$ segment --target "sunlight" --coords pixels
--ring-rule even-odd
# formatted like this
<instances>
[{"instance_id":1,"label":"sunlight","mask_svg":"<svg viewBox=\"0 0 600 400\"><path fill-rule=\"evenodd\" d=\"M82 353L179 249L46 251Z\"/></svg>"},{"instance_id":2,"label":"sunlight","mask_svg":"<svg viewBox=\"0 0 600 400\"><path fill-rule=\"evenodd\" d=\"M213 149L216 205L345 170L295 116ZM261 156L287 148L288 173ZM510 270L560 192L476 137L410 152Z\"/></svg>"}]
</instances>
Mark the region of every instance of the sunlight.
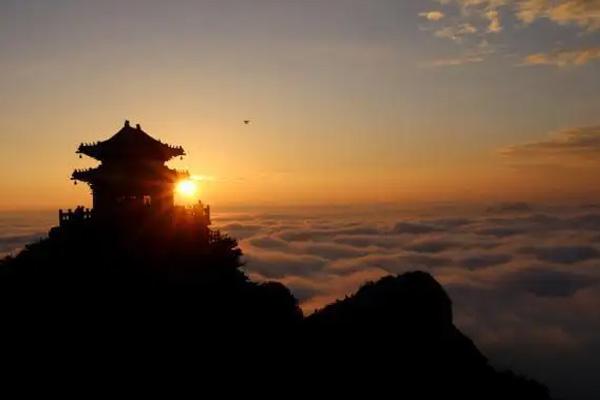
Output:
<instances>
[{"instance_id":1,"label":"sunlight","mask_svg":"<svg viewBox=\"0 0 600 400\"><path fill-rule=\"evenodd\" d=\"M190 198L195 197L198 191L198 188L197 183L192 180L188 179L181 181L177 183L176 188L176 193L184 197Z\"/></svg>"}]
</instances>

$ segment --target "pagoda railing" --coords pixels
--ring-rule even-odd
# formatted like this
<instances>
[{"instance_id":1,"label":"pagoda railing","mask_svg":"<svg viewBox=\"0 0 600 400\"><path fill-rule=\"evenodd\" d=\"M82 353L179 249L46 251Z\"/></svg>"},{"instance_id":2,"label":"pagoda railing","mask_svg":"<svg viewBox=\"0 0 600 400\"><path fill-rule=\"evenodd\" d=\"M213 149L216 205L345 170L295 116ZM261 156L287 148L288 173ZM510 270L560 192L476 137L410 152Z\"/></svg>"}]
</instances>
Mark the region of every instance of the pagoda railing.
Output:
<instances>
[{"instance_id":1,"label":"pagoda railing","mask_svg":"<svg viewBox=\"0 0 600 400\"><path fill-rule=\"evenodd\" d=\"M65 211L59 208L59 224L61 227L64 226L76 224L81 224L92 219L93 213L91 209L78 206L75 210L69 209Z\"/></svg>"},{"instance_id":2,"label":"pagoda railing","mask_svg":"<svg viewBox=\"0 0 600 400\"><path fill-rule=\"evenodd\" d=\"M218 231L212 231L207 228L211 225L211 210L209 205L205 205L200 202L198 204L189 207L179 206L174 207L171 212L165 212L158 208L153 207L150 203L130 204L131 207L122 205L115 205L114 209L107 212L99 213L93 209L83 207L79 206L74 209L64 210L60 208L58 212L59 222L59 226L65 228L87 226L95 223L94 221L102 223L109 221L117 223L129 224L133 221L137 221L149 218L156 223L165 223L170 226L169 220L171 220L175 229L200 229L201 232L206 232L209 241L217 242L222 239Z\"/></svg>"},{"instance_id":3,"label":"pagoda railing","mask_svg":"<svg viewBox=\"0 0 600 400\"><path fill-rule=\"evenodd\" d=\"M86 173L91 171L95 169L96 168L86 168L84 169L75 169L73 173L73 174L77 174Z\"/></svg>"}]
</instances>

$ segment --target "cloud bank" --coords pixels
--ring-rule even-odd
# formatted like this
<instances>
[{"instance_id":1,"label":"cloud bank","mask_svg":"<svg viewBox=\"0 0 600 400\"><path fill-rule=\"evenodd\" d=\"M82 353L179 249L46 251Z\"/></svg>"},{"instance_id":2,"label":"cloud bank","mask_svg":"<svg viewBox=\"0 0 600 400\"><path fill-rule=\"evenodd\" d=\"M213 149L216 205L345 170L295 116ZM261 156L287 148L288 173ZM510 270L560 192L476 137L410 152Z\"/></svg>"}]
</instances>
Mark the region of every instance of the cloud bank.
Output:
<instances>
[{"instance_id":1,"label":"cloud bank","mask_svg":"<svg viewBox=\"0 0 600 400\"><path fill-rule=\"evenodd\" d=\"M348 210L333 214L326 210L296 211L247 215L236 221L232 218L217 222L227 231L245 234L240 244L246 255L246 269L254 279L275 279L289 286L299 299L306 313L353 292L367 280L375 280L387 274L397 274L417 269L429 271L446 287L454 301L457 323L501 365L512 366L550 383L556 394L586 393L594 382L589 373L573 378L571 370L591 370L589 365L600 366L600 356L590 360L589 349L600 348L600 339L592 333L600 329L600 209L591 204L561 208L548 208L519 202L499 204L461 211L426 209L410 212L383 210ZM572 151L573 139L564 142L557 146L554 141L526 147L554 151ZM557 354L564 358L558 363Z\"/></svg>"}]
</instances>

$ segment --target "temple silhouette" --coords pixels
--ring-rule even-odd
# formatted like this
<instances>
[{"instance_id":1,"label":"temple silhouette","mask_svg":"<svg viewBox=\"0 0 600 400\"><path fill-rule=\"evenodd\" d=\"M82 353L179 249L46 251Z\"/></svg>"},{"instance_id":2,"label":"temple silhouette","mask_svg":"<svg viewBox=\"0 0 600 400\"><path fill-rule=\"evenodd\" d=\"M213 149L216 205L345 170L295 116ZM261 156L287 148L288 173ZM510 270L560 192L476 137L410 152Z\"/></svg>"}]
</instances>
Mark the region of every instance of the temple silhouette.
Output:
<instances>
[{"instance_id":1,"label":"temple silhouette","mask_svg":"<svg viewBox=\"0 0 600 400\"><path fill-rule=\"evenodd\" d=\"M308 393L330 393L340 397L364 393L369 398L388 398L391 394L403 398L435 399L550 400L546 387L509 371L497 371L469 338L454 325L451 300L438 282L426 272L411 272L364 284L358 291L305 317L295 296L281 282L255 281L245 272L243 254L235 239L210 228L210 209L200 203L189 208L174 205L174 185L189 174L166 167L165 161L185 155L183 148L166 145L126 122L123 128L108 140L79 146L78 153L100 161L99 167L73 171L72 180L89 184L93 197L93 208L59 211L60 220L47 237L26 246L18 255L0 260L0 318L4 360L11 349L13 359L29 364L37 357L49 360L44 373L49 377L70 354L75 356L72 366L84 374L97 373L105 381L105 370L124 368L123 377L130 377L135 370L146 378L144 368L203 365L198 384L220 382L248 390L268 387L271 382ZM50 357L40 355L54 351Z\"/></svg>"},{"instance_id":2,"label":"temple silhouette","mask_svg":"<svg viewBox=\"0 0 600 400\"><path fill-rule=\"evenodd\" d=\"M59 210L59 229L66 230L80 228L87 225L125 231L146 226L153 226L154 230L163 232L175 229L193 231L200 237L209 240L218 233L211 231L208 227L211 223L209 206L205 206L200 202L190 207L178 206L174 205L174 191L178 182L189 178L189 172L169 168L164 164L173 158L186 156L185 150L180 146L173 146L155 139L141 129L138 123L134 128L126 120L124 126L108 140L80 144L76 152L80 158L85 155L99 161L100 165L94 168L74 170L71 177L75 184L82 182L88 184L92 191L93 205L91 209L79 206L74 209Z\"/></svg>"}]
</instances>

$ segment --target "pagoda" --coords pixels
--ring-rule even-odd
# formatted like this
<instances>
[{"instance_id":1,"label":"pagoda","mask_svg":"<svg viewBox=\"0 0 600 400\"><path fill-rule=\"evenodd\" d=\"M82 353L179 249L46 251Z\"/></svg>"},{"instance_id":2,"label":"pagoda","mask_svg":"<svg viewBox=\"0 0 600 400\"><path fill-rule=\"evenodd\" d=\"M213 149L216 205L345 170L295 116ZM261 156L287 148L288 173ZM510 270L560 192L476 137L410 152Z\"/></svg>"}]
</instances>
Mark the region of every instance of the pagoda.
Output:
<instances>
[{"instance_id":1,"label":"pagoda","mask_svg":"<svg viewBox=\"0 0 600 400\"><path fill-rule=\"evenodd\" d=\"M186 151L180 146L172 146L155 139L142 130L139 123L133 128L128 121L116 134L106 140L93 143L80 143L76 153L94 158L101 163L98 167L74 171L71 177L75 184L79 181L87 183L91 187L93 198L93 206L91 210L78 207L73 211L59 211L60 226L78 224L86 220L115 225L135 225L140 219L165 222L180 220L186 215L191 215L196 222L200 221L205 226L210 224L209 208L201 205L188 210L174 205L174 192L177 182L190 177L188 172L171 169L164 164L174 157L183 157Z\"/></svg>"}]
</instances>

